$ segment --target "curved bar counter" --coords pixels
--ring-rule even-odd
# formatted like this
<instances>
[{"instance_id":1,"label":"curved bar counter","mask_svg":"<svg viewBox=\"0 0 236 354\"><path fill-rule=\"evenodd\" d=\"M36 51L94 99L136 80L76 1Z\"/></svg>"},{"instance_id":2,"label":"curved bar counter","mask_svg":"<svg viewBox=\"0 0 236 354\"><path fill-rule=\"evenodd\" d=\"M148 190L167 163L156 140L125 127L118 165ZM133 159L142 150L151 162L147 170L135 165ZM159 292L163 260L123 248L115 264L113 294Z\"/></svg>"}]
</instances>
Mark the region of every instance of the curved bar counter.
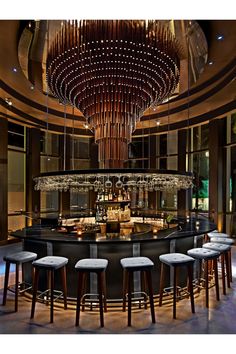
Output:
<instances>
[{"instance_id":1,"label":"curved bar counter","mask_svg":"<svg viewBox=\"0 0 236 354\"><path fill-rule=\"evenodd\" d=\"M152 277L154 294L158 294L159 290L159 274L160 267L159 256L165 253L176 252L187 253L187 250L194 247L201 247L203 240L204 234L215 229L216 225L205 219L199 220L199 225L196 226L196 219L191 219L181 225L181 230L177 227L161 230L156 234L151 231L133 233L128 236L123 236L119 234L111 234L103 235L99 233L85 233L81 235L73 234L63 234L55 230L48 227L35 226L12 232L11 235L22 240L24 249L38 253L38 258L48 255L63 256L69 259L67 270L68 298L76 298L77 278L77 274L74 267L78 260L84 258L104 258L108 259L108 267L106 272L107 294L108 301L121 301L122 297L122 283L123 277L120 259L125 257L140 256L145 256L150 258L154 263L154 267ZM134 278L134 292L141 292L141 279L138 271ZM88 293L96 293L96 277L90 276ZM46 274L41 277L39 284L39 290L46 290ZM170 270L170 274L165 278L166 288L172 285L172 275ZM25 280L31 281L31 267L25 269ZM60 286L56 276L56 285Z\"/></svg>"}]
</instances>

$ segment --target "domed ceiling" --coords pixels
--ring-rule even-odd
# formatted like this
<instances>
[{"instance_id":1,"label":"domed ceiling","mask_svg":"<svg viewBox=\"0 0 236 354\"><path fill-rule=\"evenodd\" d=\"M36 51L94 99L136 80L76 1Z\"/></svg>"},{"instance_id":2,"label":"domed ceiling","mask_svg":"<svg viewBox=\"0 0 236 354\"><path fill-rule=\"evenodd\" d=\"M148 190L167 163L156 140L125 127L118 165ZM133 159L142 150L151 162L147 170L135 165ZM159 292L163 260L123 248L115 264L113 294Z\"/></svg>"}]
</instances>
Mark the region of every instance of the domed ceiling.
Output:
<instances>
[{"instance_id":1,"label":"domed ceiling","mask_svg":"<svg viewBox=\"0 0 236 354\"><path fill-rule=\"evenodd\" d=\"M236 108L236 83L235 79L236 69L236 22L228 20L206 20L202 21L192 20L188 21L175 20L173 21L160 21L174 36L179 45L180 73L179 83L173 92L161 104L152 105L144 111L136 125L133 136L144 134L158 134L169 129L176 129L201 123L226 115L230 111ZM66 25L66 21L50 20L27 21L17 20L0 20L0 117L31 127L38 127L42 129L48 129L59 133L64 131L65 125L68 133L87 136L93 136L94 132L87 125L87 120L80 109L67 104L63 104L48 88L46 77L46 63L48 52L57 32Z\"/></svg>"}]
</instances>

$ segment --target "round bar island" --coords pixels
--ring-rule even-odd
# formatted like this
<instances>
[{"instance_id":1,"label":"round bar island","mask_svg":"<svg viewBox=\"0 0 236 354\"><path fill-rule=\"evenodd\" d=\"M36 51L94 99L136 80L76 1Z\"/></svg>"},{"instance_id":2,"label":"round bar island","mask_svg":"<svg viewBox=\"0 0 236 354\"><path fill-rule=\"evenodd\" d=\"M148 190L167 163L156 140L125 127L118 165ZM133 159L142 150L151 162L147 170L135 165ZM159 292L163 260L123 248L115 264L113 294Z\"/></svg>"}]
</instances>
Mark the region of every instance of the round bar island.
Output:
<instances>
[{"instance_id":1,"label":"round bar island","mask_svg":"<svg viewBox=\"0 0 236 354\"><path fill-rule=\"evenodd\" d=\"M142 231L123 236L117 233L103 235L99 233L92 232L79 235L76 233L65 234L49 227L41 226L35 226L22 229L11 233L11 235L23 241L23 249L37 253L39 258L48 255L63 256L69 259L67 270L68 297L73 299L76 298L77 281L77 274L74 267L77 261L84 258L104 258L109 261L106 273L107 293L108 302L122 301L122 281L123 277L120 259L125 257L140 256L149 257L154 263L154 268L152 272L153 286L154 294L159 294L159 288L160 266L159 257L161 254L173 252L187 253L187 250L196 247L201 247L204 235L205 234L216 229L216 225L205 219L200 219L196 220L191 218L178 226L161 230L156 233L152 231ZM138 271L134 278L134 292L141 292L141 282L140 275ZM90 276L88 293L97 293L96 286L96 277ZM39 285L39 289L43 291L47 287L46 274L40 278ZM166 288L172 285L172 274L170 273L165 280ZM25 273L25 281L31 281L31 270L26 268ZM56 286L60 284L56 277Z\"/></svg>"}]
</instances>

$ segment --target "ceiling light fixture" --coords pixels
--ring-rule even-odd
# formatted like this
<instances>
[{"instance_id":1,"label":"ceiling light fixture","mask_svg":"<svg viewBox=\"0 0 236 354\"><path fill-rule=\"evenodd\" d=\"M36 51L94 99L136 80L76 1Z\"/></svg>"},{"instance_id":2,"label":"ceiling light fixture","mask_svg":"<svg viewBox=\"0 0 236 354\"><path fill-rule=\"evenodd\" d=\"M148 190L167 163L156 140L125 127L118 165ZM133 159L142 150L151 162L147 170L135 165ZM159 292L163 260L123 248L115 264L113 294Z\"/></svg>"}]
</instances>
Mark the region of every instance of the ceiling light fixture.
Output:
<instances>
[{"instance_id":1,"label":"ceiling light fixture","mask_svg":"<svg viewBox=\"0 0 236 354\"><path fill-rule=\"evenodd\" d=\"M128 158L128 145L131 141L132 135L140 118L148 108L156 108L158 104L168 99L176 89L179 83L180 69L180 49L179 45L169 28L163 26L162 21L148 20L71 20L64 22L59 31L51 42L47 59L47 82L51 93L66 105L71 104L82 112L86 120L84 127L93 130L98 149L99 170L76 170L53 172L41 175L35 178L35 189L43 191L57 190L62 191L74 190L95 191L105 190L107 186L106 181L112 181L115 189L117 185L134 190L144 189L149 191L164 190L173 191L192 187L192 174L183 172L175 171L124 169L124 165Z\"/></svg>"},{"instance_id":2,"label":"ceiling light fixture","mask_svg":"<svg viewBox=\"0 0 236 354\"><path fill-rule=\"evenodd\" d=\"M217 40L219 41L224 39L224 36L220 34L221 35L217 35Z\"/></svg>"},{"instance_id":3,"label":"ceiling light fixture","mask_svg":"<svg viewBox=\"0 0 236 354\"><path fill-rule=\"evenodd\" d=\"M122 168L128 157L128 146L137 122L147 108L156 106L171 95L175 90L179 82L180 61L179 56L180 50L179 45L169 29L163 26L162 21L145 20L71 20L65 22L51 44L47 59L47 79L49 87L53 95L59 98L62 102L66 102L78 108L83 113L95 135L95 140L98 145L99 155L98 159L101 168Z\"/></svg>"},{"instance_id":4,"label":"ceiling light fixture","mask_svg":"<svg viewBox=\"0 0 236 354\"><path fill-rule=\"evenodd\" d=\"M10 106L12 106L13 103L12 102L11 98L5 98L5 102Z\"/></svg>"}]
</instances>

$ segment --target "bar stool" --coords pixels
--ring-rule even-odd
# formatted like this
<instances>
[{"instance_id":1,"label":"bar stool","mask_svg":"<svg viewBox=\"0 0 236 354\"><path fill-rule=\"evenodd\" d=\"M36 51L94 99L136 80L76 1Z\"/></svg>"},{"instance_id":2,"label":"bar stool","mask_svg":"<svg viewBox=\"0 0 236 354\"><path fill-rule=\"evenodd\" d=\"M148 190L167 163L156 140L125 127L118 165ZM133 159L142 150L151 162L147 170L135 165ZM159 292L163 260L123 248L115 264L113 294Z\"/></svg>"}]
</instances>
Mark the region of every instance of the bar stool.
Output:
<instances>
[{"instance_id":1,"label":"bar stool","mask_svg":"<svg viewBox=\"0 0 236 354\"><path fill-rule=\"evenodd\" d=\"M213 231L215 232L211 232L207 233L207 236L211 239L213 237L230 238L228 237L230 236L226 233L224 233Z\"/></svg>"},{"instance_id":2,"label":"bar stool","mask_svg":"<svg viewBox=\"0 0 236 354\"><path fill-rule=\"evenodd\" d=\"M89 258L85 259L81 259L76 263L75 268L78 273L77 303L76 310L76 321L75 325L79 327L80 311L81 299L83 294L84 282L85 276L89 273L93 273L97 274L98 284L99 309L100 311L100 323L101 327L104 327L104 321L103 306L105 312L107 311L106 300L105 272L108 264L108 260L104 259L94 258Z\"/></svg>"},{"instance_id":3,"label":"bar stool","mask_svg":"<svg viewBox=\"0 0 236 354\"><path fill-rule=\"evenodd\" d=\"M213 237L229 238L229 235L225 233L219 232L216 230L215 231L209 232L206 234L205 235L204 240L205 242L209 242L209 240Z\"/></svg>"},{"instance_id":4,"label":"bar stool","mask_svg":"<svg viewBox=\"0 0 236 354\"><path fill-rule=\"evenodd\" d=\"M40 270L46 270L47 272L49 289L46 290L50 292L50 322L53 323L53 318L54 286L54 272L60 269L62 286L63 291L64 303L64 309L67 309L67 295L66 272L66 266L68 262L68 258L57 256L47 256L34 261L32 264L34 268L33 285L33 292L31 312L31 319L34 318L35 309L36 301L38 286L39 274Z\"/></svg>"},{"instance_id":5,"label":"bar stool","mask_svg":"<svg viewBox=\"0 0 236 354\"><path fill-rule=\"evenodd\" d=\"M211 237L210 242L226 244L226 245L230 245L230 246L234 245L234 240L228 237L221 237L215 236L217 237ZM231 246L229 251L228 251L230 274L230 280L232 283L232 267L231 250Z\"/></svg>"},{"instance_id":6,"label":"bar stool","mask_svg":"<svg viewBox=\"0 0 236 354\"><path fill-rule=\"evenodd\" d=\"M216 298L219 302L220 299L219 294L219 290L218 271L217 260L220 255L220 253L216 251L205 248L194 248L187 251L187 254L197 260L198 260L199 264L198 277L198 285L200 285L202 260L203 262L204 260L204 271L205 293L205 300L206 306L208 309L209 305L209 264L212 260L213 261L213 265L215 281L216 294Z\"/></svg>"},{"instance_id":7,"label":"bar stool","mask_svg":"<svg viewBox=\"0 0 236 354\"><path fill-rule=\"evenodd\" d=\"M149 258L145 257L131 257L127 258L124 258L120 260L121 265L123 269L123 311L125 311L126 297L126 292L128 295L128 326L131 326L131 306L132 298L131 300L132 292L132 276L134 272L139 271L146 277L149 295L150 307L151 315L152 319L152 323L155 323L155 315L154 308L153 293L151 271L153 268L154 264Z\"/></svg>"},{"instance_id":8,"label":"bar stool","mask_svg":"<svg viewBox=\"0 0 236 354\"><path fill-rule=\"evenodd\" d=\"M190 295L192 313L195 313L194 301L193 288L193 263L195 262L194 258L191 257L187 255L180 253L171 253L167 254L164 254L159 256L159 260L161 261L161 268L160 285L160 289L159 306L162 306L163 291L164 285L164 266L166 265L174 268L174 274L173 297L173 318L176 319L176 309L177 287L177 271L179 267L187 267L188 275L188 291Z\"/></svg>"},{"instance_id":9,"label":"bar stool","mask_svg":"<svg viewBox=\"0 0 236 354\"><path fill-rule=\"evenodd\" d=\"M19 287L22 283L19 282L19 269L21 265L22 271L22 277L24 280L23 273L23 264L26 263L31 262L37 258L37 254L32 252L24 251L14 253L4 256L4 258L3 258L6 263L5 274L4 284L3 299L2 306L6 305L7 294L9 278L10 264L15 264L15 312L19 311L18 310L18 303ZM29 289L31 286L24 290L24 291Z\"/></svg>"},{"instance_id":10,"label":"bar stool","mask_svg":"<svg viewBox=\"0 0 236 354\"><path fill-rule=\"evenodd\" d=\"M213 250L214 250L220 253L221 265L222 276L222 280L223 294L226 295L225 275L225 269L226 271L227 285L229 289L230 287L230 270L228 252L230 251L231 247L232 246L220 243L218 243L209 242L204 244L203 243L203 248L207 248Z\"/></svg>"}]
</instances>

